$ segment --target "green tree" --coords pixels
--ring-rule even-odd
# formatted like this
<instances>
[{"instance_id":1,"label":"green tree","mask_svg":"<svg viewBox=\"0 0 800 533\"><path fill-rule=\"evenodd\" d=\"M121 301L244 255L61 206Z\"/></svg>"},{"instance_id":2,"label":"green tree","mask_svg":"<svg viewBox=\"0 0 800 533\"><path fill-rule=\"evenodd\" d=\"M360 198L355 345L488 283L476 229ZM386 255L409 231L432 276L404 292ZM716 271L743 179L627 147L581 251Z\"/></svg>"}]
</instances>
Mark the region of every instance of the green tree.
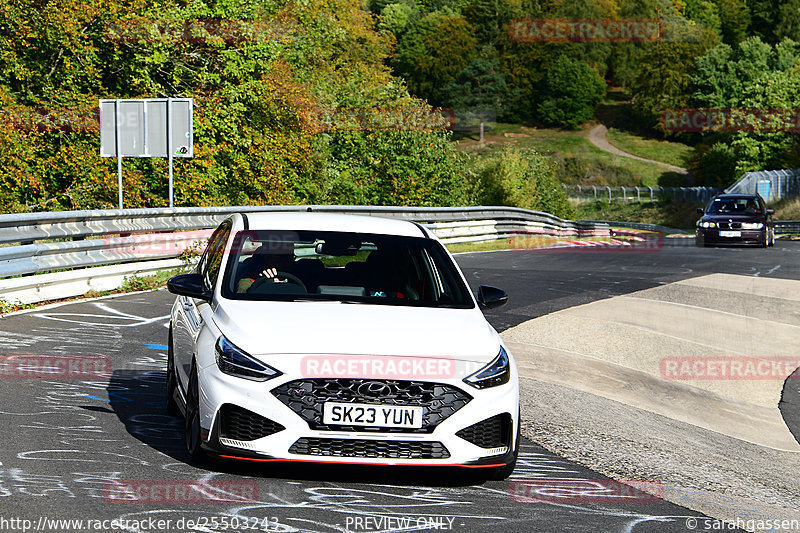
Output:
<instances>
[{"instance_id":1,"label":"green tree","mask_svg":"<svg viewBox=\"0 0 800 533\"><path fill-rule=\"evenodd\" d=\"M396 71L404 77L412 94L426 99L435 104L440 104L444 96L442 91L472 61L476 54L477 41L472 27L462 15L448 10L433 12L421 18L402 36L397 46Z\"/></svg>"},{"instance_id":2,"label":"green tree","mask_svg":"<svg viewBox=\"0 0 800 533\"><path fill-rule=\"evenodd\" d=\"M747 4L746 0L714 0L717 7L721 25L723 41L729 44L736 44L747 38L747 31L750 24L750 10Z\"/></svg>"},{"instance_id":3,"label":"green tree","mask_svg":"<svg viewBox=\"0 0 800 533\"><path fill-rule=\"evenodd\" d=\"M358 110L411 109L430 115L431 107L411 97L387 65L393 44L392 35L376 31L375 21L358 0L310 0L299 3L274 0L231 0L155 5L139 0L50 0L0 0L0 106L14 111L9 128L0 132L0 208L7 211L112 207L116 201L115 162L99 157L96 122L71 130L43 123L39 109L62 118L67 114L86 115L96 108L98 98L193 97L195 102L195 158L175 164L176 201L178 205L261 204L348 198L349 191L369 191L351 197L375 203L452 203L459 193L457 159L444 131L424 124L412 131L387 131L365 126L353 131L341 127L320 128L319 116L341 108ZM130 207L158 207L166 204L166 166L160 159L129 159L124 162L124 203ZM322 171L336 185L326 189L315 181ZM352 145L361 145L360 158L348 158ZM361 186L380 182L391 174L391 186Z\"/></svg>"},{"instance_id":4,"label":"green tree","mask_svg":"<svg viewBox=\"0 0 800 533\"><path fill-rule=\"evenodd\" d=\"M548 124L573 128L590 119L594 114L598 105L604 96L606 89L606 83L592 68L582 62L573 60L565 56L559 56L546 71L537 112L539 119Z\"/></svg>"},{"instance_id":5,"label":"green tree","mask_svg":"<svg viewBox=\"0 0 800 533\"><path fill-rule=\"evenodd\" d=\"M797 139L793 123L771 122L764 122L751 112L735 110L793 110L800 107L800 45L787 39L774 46L764 43L757 37L751 37L733 48L722 43L697 60L697 71L693 78L694 91L691 102L693 106L732 109L742 123L727 124L724 130L703 133L704 143L696 151L693 158L699 174L709 180L722 179L716 169L734 164L735 172L727 178L731 181L743 172L783 167L786 162L793 160ZM710 144L712 149L704 149Z\"/></svg>"},{"instance_id":6,"label":"green tree","mask_svg":"<svg viewBox=\"0 0 800 533\"><path fill-rule=\"evenodd\" d=\"M498 58L485 54L477 58L460 73L457 78L444 89L444 97L447 105L456 108L475 110L478 114L480 137L480 142L484 141L485 118L488 111L495 117L508 91Z\"/></svg>"},{"instance_id":7,"label":"green tree","mask_svg":"<svg viewBox=\"0 0 800 533\"><path fill-rule=\"evenodd\" d=\"M390 32L397 37L401 36L405 31L414 18L419 16L419 12L412 3L404 2L387 4L380 12L378 24L379 29Z\"/></svg>"}]
</instances>

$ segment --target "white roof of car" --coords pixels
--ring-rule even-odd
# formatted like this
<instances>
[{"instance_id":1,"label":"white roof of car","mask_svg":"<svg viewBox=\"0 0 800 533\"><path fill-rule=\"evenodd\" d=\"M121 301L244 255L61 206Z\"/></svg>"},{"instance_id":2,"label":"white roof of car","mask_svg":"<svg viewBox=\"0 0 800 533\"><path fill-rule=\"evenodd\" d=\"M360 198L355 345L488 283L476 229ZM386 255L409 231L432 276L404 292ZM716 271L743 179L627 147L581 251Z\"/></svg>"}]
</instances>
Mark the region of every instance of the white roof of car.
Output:
<instances>
[{"instance_id":1,"label":"white roof of car","mask_svg":"<svg viewBox=\"0 0 800 533\"><path fill-rule=\"evenodd\" d=\"M251 230L316 230L382 234L417 237L429 237L430 233L414 223L408 221L372 216L366 216L322 213L318 212L302 212L298 213L245 213L248 222L247 227Z\"/></svg>"}]
</instances>

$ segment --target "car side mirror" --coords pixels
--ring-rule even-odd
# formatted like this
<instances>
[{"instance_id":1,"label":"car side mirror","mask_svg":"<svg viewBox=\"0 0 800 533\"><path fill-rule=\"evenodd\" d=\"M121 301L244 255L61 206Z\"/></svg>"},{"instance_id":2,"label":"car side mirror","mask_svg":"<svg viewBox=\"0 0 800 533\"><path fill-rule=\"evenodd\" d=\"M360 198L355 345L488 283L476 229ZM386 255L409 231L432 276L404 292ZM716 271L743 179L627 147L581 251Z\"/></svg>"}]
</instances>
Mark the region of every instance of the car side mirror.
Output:
<instances>
[{"instance_id":1,"label":"car side mirror","mask_svg":"<svg viewBox=\"0 0 800 533\"><path fill-rule=\"evenodd\" d=\"M506 292L501 289L490 286L482 285L478 287L477 296L477 300L481 308L491 309L503 306L508 302L508 296Z\"/></svg>"},{"instance_id":2,"label":"car side mirror","mask_svg":"<svg viewBox=\"0 0 800 533\"><path fill-rule=\"evenodd\" d=\"M702 208L698 208L696 209L698 214L704 214L704 209Z\"/></svg>"},{"instance_id":3,"label":"car side mirror","mask_svg":"<svg viewBox=\"0 0 800 533\"><path fill-rule=\"evenodd\" d=\"M206 301L211 301L212 297L212 292L205 289L201 273L190 273L172 277L168 280L167 285L169 292L179 295L199 299Z\"/></svg>"},{"instance_id":4,"label":"car side mirror","mask_svg":"<svg viewBox=\"0 0 800 533\"><path fill-rule=\"evenodd\" d=\"M769 215L773 215L775 212L775 210L773 209L766 209L766 214Z\"/></svg>"}]
</instances>

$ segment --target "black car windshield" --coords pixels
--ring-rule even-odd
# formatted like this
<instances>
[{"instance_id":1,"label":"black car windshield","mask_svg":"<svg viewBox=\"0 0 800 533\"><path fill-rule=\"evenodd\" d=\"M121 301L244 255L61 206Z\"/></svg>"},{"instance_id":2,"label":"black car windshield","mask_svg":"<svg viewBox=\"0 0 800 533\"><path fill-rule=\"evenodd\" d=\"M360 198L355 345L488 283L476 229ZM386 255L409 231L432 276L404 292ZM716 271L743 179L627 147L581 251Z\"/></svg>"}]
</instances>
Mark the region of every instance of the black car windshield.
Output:
<instances>
[{"instance_id":1,"label":"black car windshield","mask_svg":"<svg viewBox=\"0 0 800 533\"><path fill-rule=\"evenodd\" d=\"M422 238L323 231L257 231L245 230L234 236L221 291L225 298L239 300L330 300L372 304L470 308L474 307L469 291L442 245L436 241Z\"/></svg>"},{"instance_id":2,"label":"black car windshield","mask_svg":"<svg viewBox=\"0 0 800 533\"><path fill-rule=\"evenodd\" d=\"M753 198L741 197L743 198L716 198L712 201L707 210L707 214L728 214L757 215L763 212L757 199Z\"/></svg>"}]
</instances>

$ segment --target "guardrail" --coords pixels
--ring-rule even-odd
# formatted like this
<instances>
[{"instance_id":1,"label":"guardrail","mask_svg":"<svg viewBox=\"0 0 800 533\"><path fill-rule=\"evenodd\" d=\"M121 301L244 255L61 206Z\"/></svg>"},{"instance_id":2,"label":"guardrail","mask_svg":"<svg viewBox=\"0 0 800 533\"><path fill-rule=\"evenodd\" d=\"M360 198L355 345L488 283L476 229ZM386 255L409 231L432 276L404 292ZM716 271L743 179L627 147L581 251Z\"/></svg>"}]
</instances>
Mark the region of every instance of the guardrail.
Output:
<instances>
[{"instance_id":1,"label":"guardrail","mask_svg":"<svg viewBox=\"0 0 800 533\"><path fill-rule=\"evenodd\" d=\"M0 215L0 298L12 302L31 303L82 295L91 290L102 291L118 287L126 277L151 273L185 265L179 258L188 247L207 238L225 217L234 212L298 212L307 211L356 214L409 220L424 224L446 243L489 241L524 234L555 236L570 238L610 236L610 226L677 234L683 231L656 225L586 220L576 221L563 220L550 214L511 207L483 207L437 208L352 206L256 206L85 211L12 214ZM776 233L800 233L800 221L776 222Z\"/></svg>"},{"instance_id":2,"label":"guardrail","mask_svg":"<svg viewBox=\"0 0 800 533\"><path fill-rule=\"evenodd\" d=\"M511 207L428 208L356 206L257 206L253 207L226 207L114 210L12 214L0 215L0 251L0 298L27 303L80 295L90 290L106 290L117 287L125 276L150 273L161 269L178 267L183 263L177 259L185 249L208 237L213 229L228 215L235 212L298 212L307 211L356 214L409 220L425 224L442 240L449 243L496 240L522 233L571 237L609 236L608 225L602 222L577 222L561 219L550 214Z\"/></svg>"},{"instance_id":3,"label":"guardrail","mask_svg":"<svg viewBox=\"0 0 800 533\"><path fill-rule=\"evenodd\" d=\"M581 222L594 223L602 222L609 225L612 228L625 228L651 232L655 232L668 235L671 234L688 234L688 231L680 229L666 227L666 226L642 223L613 221L605 221L581 220Z\"/></svg>"},{"instance_id":4,"label":"guardrail","mask_svg":"<svg viewBox=\"0 0 800 533\"><path fill-rule=\"evenodd\" d=\"M774 224L776 234L800 234L800 221L775 221Z\"/></svg>"},{"instance_id":5,"label":"guardrail","mask_svg":"<svg viewBox=\"0 0 800 533\"><path fill-rule=\"evenodd\" d=\"M652 201L666 196L676 201L703 203L710 201L715 195L723 192L723 188L703 187L622 187L565 185L569 196L573 198L612 202L613 201L633 202Z\"/></svg>"}]
</instances>

